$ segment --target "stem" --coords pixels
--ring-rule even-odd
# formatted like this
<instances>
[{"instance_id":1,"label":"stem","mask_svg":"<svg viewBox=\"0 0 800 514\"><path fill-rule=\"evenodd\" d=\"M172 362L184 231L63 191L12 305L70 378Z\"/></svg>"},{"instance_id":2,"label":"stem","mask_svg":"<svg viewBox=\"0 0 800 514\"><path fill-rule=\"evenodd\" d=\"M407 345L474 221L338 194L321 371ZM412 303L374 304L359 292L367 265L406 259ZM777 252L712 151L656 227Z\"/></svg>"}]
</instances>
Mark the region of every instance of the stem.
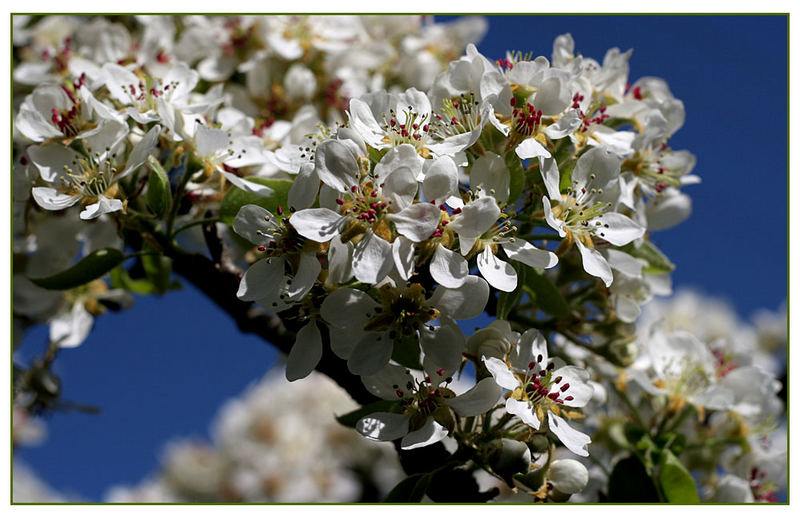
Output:
<instances>
[{"instance_id":1,"label":"stem","mask_svg":"<svg viewBox=\"0 0 800 514\"><path fill-rule=\"evenodd\" d=\"M219 218L206 218L208 219L195 220L187 223L178 228L172 233L173 237L179 233L194 226L201 225L209 223L213 223L222 222L223 220Z\"/></svg>"},{"instance_id":2,"label":"stem","mask_svg":"<svg viewBox=\"0 0 800 514\"><path fill-rule=\"evenodd\" d=\"M611 388L616 392L626 405L633 415L637 423L645 430L647 430L647 426L643 421L636 407L632 403L626 394L615 387Z\"/></svg>"}]
</instances>

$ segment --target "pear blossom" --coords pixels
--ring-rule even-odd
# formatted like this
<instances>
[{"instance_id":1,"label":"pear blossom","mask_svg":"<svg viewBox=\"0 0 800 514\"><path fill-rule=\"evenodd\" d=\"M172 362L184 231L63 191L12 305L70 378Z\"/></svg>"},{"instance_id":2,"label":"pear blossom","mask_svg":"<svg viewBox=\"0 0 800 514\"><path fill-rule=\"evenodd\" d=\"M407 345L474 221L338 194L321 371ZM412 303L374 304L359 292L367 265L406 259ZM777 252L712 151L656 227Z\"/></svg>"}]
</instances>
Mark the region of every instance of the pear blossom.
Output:
<instances>
[{"instance_id":1,"label":"pear blossom","mask_svg":"<svg viewBox=\"0 0 800 514\"><path fill-rule=\"evenodd\" d=\"M588 452L585 447L591 442L590 437L571 427L561 414L568 416L569 411L563 408L579 408L585 406L592 397L593 389L588 383L589 375L587 371L575 366L563 366L556 368L555 362L548 359L546 342L541 333L534 329L529 329L522 334L519 341L510 351L504 359L483 356L482 361L499 386L512 391L506 401L505 408L507 412L518 417L526 424L539 431L546 416L548 429L560 439L570 451L581 456L587 456Z\"/></svg>"}]
</instances>

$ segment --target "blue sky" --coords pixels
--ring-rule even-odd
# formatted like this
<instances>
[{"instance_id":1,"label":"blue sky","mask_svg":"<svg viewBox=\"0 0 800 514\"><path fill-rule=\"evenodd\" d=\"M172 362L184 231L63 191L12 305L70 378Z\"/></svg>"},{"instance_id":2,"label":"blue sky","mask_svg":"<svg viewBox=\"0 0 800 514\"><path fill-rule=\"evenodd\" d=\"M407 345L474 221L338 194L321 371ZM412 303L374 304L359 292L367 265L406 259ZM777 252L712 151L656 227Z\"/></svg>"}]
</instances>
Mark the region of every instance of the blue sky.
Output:
<instances>
[{"instance_id":1,"label":"blue sky","mask_svg":"<svg viewBox=\"0 0 800 514\"><path fill-rule=\"evenodd\" d=\"M653 234L653 239L678 267L673 274L675 287L688 286L728 300L744 318L760 308L776 309L787 295L787 18L760 16L489 16L490 30L478 49L491 58L502 57L506 49L528 51L549 57L555 36L570 31L581 54L601 60L608 47L633 48L630 82L642 76L660 76L668 82L674 95L684 101L687 114L685 124L670 141L673 148L690 150L698 157L695 171L704 181L685 189L694 199L694 213L688 221L674 229ZM97 501L112 484L137 482L157 468L159 452L168 439L189 436L206 437L208 424L222 403L262 376L275 360L277 352L257 337L240 335L233 322L187 284L184 290L159 298L140 298L132 310L99 318L89 339L78 349L62 351L55 367L63 382L65 399L102 408L102 414L56 413L47 418L49 436L46 444L17 452L53 487ZM47 337L42 327L27 334L24 355L40 351Z\"/></svg>"}]
</instances>

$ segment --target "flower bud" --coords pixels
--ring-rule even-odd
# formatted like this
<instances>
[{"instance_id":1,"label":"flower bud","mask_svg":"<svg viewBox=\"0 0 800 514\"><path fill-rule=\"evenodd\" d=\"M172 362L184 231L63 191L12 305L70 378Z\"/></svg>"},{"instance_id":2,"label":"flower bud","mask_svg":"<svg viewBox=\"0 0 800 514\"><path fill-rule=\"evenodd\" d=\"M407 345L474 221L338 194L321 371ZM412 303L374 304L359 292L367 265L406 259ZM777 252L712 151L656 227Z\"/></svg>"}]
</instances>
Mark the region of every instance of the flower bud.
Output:
<instances>
[{"instance_id":1,"label":"flower bud","mask_svg":"<svg viewBox=\"0 0 800 514\"><path fill-rule=\"evenodd\" d=\"M497 474L505 479L509 486L513 486L512 477L518 473L526 473L529 471L531 462L531 452L527 445L523 442L507 438L502 439L491 442L492 449L489 458L489 462L493 469Z\"/></svg>"},{"instance_id":2,"label":"flower bud","mask_svg":"<svg viewBox=\"0 0 800 514\"><path fill-rule=\"evenodd\" d=\"M566 501L570 495L577 493L584 489L588 483L589 476L587 468L578 461L570 459L554 461L550 467L548 482L553 485L549 495L553 501Z\"/></svg>"}]
</instances>

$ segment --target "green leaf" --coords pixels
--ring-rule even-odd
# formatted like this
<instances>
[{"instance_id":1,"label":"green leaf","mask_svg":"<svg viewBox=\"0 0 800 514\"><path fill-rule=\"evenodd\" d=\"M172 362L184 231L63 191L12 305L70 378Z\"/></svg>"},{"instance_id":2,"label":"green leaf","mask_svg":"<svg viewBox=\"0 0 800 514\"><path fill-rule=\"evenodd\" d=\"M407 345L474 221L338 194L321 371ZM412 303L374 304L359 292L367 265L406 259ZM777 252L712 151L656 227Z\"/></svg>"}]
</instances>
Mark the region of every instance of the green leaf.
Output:
<instances>
[{"instance_id":1,"label":"green leaf","mask_svg":"<svg viewBox=\"0 0 800 514\"><path fill-rule=\"evenodd\" d=\"M512 205L520 196L525 186L525 173L521 161L515 152L508 152L505 157L505 164L509 171L510 176L509 191L509 196L507 202L508 205Z\"/></svg>"},{"instance_id":2,"label":"green leaf","mask_svg":"<svg viewBox=\"0 0 800 514\"><path fill-rule=\"evenodd\" d=\"M619 249L637 258L642 259L647 262L647 266L643 270L644 273L657 274L672 272L675 268L674 264L653 244L649 241L645 240L637 248L632 242Z\"/></svg>"},{"instance_id":3,"label":"green leaf","mask_svg":"<svg viewBox=\"0 0 800 514\"><path fill-rule=\"evenodd\" d=\"M70 268L59 273L47 277L29 278L35 284L43 288L53 290L66 290L80 286L101 277L125 260L126 256L118 250L111 248L103 248L90 253Z\"/></svg>"},{"instance_id":4,"label":"green leaf","mask_svg":"<svg viewBox=\"0 0 800 514\"><path fill-rule=\"evenodd\" d=\"M168 176L159 162L152 155L148 159L151 170L148 181L148 187L146 195L146 199L147 207L159 218L163 217L166 212L168 212L171 201L171 191Z\"/></svg>"},{"instance_id":5,"label":"green leaf","mask_svg":"<svg viewBox=\"0 0 800 514\"><path fill-rule=\"evenodd\" d=\"M644 466L636 456L631 456L621 460L615 465L610 477L608 487L608 501L616 503L627 503L631 502L642 503L651 503L659 501L658 493Z\"/></svg>"},{"instance_id":6,"label":"green leaf","mask_svg":"<svg viewBox=\"0 0 800 514\"><path fill-rule=\"evenodd\" d=\"M559 167L559 173L560 177L559 188L562 191L566 191L572 187L571 178L571 174L577 162L577 158L570 158L565 162L560 164Z\"/></svg>"},{"instance_id":7,"label":"green leaf","mask_svg":"<svg viewBox=\"0 0 800 514\"><path fill-rule=\"evenodd\" d=\"M148 278L152 282L155 292L162 295L170 289L170 279L172 267L172 260L168 257L161 255L143 255L141 258L143 267Z\"/></svg>"},{"instance_id":8,"label":"green leaf","mask_svg":"<svg viewBox=\"0 0 800 514\"><path fill-rule=\"evenodd\" d=\"M517 272L518 280L518 284L515 290L511 292L500 291L498 295L497 312L497 319L503 320L507 319L508 314L514 309L524 294L524 288L527 266L515 262L511 264Z\"/></svg>"},{"instance_id":9,"label":"green leaf","mask_svg":"<svg viewBox=\"0 0 800 514\"><path fill-rule=\"evenodd\" d=\"M531 268L525 273L525 283L526 289L541 310L555 317L561 317L566 316L569 312L569 307L564 297L558 289L543 270Z\"/></svg>"},{"instance_id":10,"label":"green leaf","mask_svg":"<svg viewBox=\"0 0 800 514\"><path fill-rule=\"evenodd\" d=\"M350 412L336 417L337 421L344 426L354 429L358 421L365 416L377 412L400 412L402 408L399 400L395 401L389 400L381 400Z\"/></svg>"},{"instance_id":11,"label":"green leaf","mask_svg":"<svg viewBox=\"0 0 800 514\"><path fill-rule=\"evenodd\" d=\"M275 214L278 206L287 206L288 200L288 193L293 181L282 179L271 179L256 177L246 179L248 181L267 186L273 190L273 194L269 197L266 197L247 192L234 187L230 189L223 199L220 206L219 217L225 223L230 225L241 207L248 204L254 204L260 206Z\"/></svg>"},{"instance_id":12,"label":"green leaf","mask_svg":"<svg viewBox=\"0 0 800 514\"><path fill-rule=\"evenodd\" d=\"M117 289L122 289L141 295L146 295L151 294L156 290L152 282L146 279L133 279L123 267L115 267L110 274L110 279L111 287Z\"/></svg>"},{"instance_id":13,"label":"green leaf","mask_svg":"<svg viewBox=\"0 0 800 514\"><path fill-rule=\"evenodd\" d=\"M696 485L694 480L691 475L676 456L670 450L664 450L661 455L658 476L658 481L666 499L670 503L690 504L699 503L699 499Z\"/></svg>"},{"instance_id":14,"label":"green leaf","mask_svg":"<svg viewBox=\"0 0 800 514\"><path fill-rule=\"evenodd\" d=\"M431 481L431 474L425 473L420 473L409 476L397 484L387 495L382 501L384 503L417 503L421 501Z\"/></svg>"}]
</instances>

